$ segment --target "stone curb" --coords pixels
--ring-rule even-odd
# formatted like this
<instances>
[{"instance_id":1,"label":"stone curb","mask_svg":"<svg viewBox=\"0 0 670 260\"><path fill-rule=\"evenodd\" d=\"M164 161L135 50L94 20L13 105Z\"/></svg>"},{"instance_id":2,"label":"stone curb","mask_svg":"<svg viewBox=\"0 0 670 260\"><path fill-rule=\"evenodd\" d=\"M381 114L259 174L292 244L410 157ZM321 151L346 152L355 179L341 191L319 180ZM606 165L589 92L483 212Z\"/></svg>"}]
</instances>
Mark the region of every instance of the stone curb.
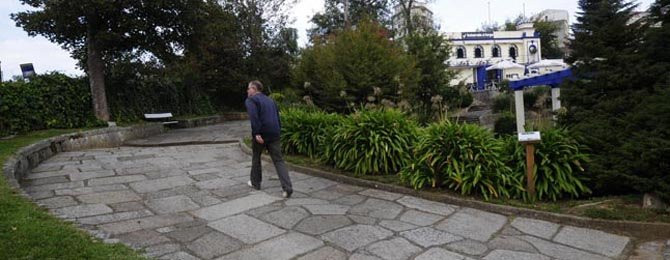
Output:
<instances>
[{"instance_id":1,"label":"stone curb","mask_svg":"<svg viewBox=\"0 0 670 260\"><path fill-rule=\"evenodd\" d=\"M175 127L176 128L190 128L209 125L216 124L228 121L243 120L249 119L247 113L226 113L219 115L194 118L189 119L179 120Z\"/></svg>"},{"instance_id":2,"label":"stone curb","mask_svg":"<svg viewBox=\"0 0 670 260\"><path fill-rule=\"evenodd\" d=\"M424 199L493 212L509 216L525 217L543 220L561 224L587 228L598 229L603 231L625 235L645 240L662 239L668 239L670 236L670 224L653 222L653 223L630 221L621 221L605 220L555 213L495 204L464 198L457 197L449 194L421 191L399 186L387 184L355 178L286 162L290 170L297 171L310 175L324 178L343 183L371 188L419 197ZM241 150L251 156L251 148L246 145L242 139L238 140ZM271 163L271 158L267 155L263 155L262 159Z\"/></svg>"},{"instance_id":3,"label":"stone curb","mask_svg":"<svg viewBox=\"0 0 670 260\"><path fill-rule=\"evenodd\" d=\"M168 143L150 144L145 144L129 142L128 143L124 143L124 146L135 147L159 147L176 146L197 145L219 144L227 144L236 143L239 141L237 140L223 140L221 141L197 141L175 142Z\"/></svg>"}]
</instances>

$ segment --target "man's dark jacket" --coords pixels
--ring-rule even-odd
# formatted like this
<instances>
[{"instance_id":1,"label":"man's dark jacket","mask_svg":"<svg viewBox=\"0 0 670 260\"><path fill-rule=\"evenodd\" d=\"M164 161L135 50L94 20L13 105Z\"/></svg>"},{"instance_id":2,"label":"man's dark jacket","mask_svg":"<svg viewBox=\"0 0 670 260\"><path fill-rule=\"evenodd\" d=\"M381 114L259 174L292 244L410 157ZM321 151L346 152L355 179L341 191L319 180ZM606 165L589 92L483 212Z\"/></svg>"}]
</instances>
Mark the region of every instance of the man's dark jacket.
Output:
<instances>
[{"instance_id":1,"label":"man's dark jacket","mask_svg":"<svg viewBox=\"0 0 670 260\"><path fill-rule=\"evenodd\" d=\"M280 137L280 131L281 125L279 115L279 109L274 101L262 93L258 93L246 99L245 103L251 124L252 130L252 137L258 134L260 134L266 142L278 141Z\"/></svg>"}]
</instances>

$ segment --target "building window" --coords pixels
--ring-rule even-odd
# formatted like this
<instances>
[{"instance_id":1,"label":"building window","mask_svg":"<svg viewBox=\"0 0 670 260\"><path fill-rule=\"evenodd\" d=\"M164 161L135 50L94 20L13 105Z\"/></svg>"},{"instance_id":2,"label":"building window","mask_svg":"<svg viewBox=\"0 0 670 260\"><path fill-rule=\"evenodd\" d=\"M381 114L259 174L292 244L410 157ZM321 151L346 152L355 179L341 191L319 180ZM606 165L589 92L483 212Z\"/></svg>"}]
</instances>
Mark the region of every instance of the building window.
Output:
<instances>
[{"instance_id":1,"label":"building window","mask_svg":"<svg viewBox=\"0 0 670 260\"><path fill-rule=\"evenodd\" d=\"M492 57L501 57L500 48L498 45L494 45L492 48Z\"/></svg>"},{"instance_id":2,"label":"building window","mask_svg":"<svg viewBox=\"0 0 670 260\"><path fill-rule=\"evenodd\" d=\"M466 50L464 46L459 46L457 49L457 57L458 59L462 59L466 58Z\"/></svg>"},{"instance_id":3,"label":"building window","mask_svg":"<svg viewBox=\"0 0 670 260\"><path fill-rule=\"evenodd\" d=\"M516 60L516 59L518 55L518 48L514 45L509 48L509 57L510 57L515 60Z\"/></svg>"},{"instance_id":4,"label":"building window","mask_svg":"<svg viewBox=\"0 0 670 260\"><path fill-rule=\"evenodd\" d=\"M482 46L476 46L474 52L475 58L483 58L484 56L484 50Z\"/></svg>"}]
</instances>

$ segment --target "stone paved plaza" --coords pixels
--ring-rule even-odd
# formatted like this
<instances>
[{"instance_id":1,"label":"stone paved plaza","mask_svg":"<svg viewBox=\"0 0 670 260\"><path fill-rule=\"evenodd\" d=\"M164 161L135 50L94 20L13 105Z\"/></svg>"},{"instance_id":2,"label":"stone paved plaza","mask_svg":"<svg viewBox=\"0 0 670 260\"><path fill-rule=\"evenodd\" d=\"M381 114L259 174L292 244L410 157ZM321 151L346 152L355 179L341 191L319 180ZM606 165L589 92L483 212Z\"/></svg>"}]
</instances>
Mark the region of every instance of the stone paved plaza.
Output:
<instances>
[{"instance_id":1,"label":"stone paved plaza","mask_svg":"<svg viewBox=\"0 0 670 260\"><path fill-rule=\"evenodd\" d=\"M348 185L291 171L295 193L291 199L283 199L272 165L264 165L264 179L261 192L251 189L246 184L249 178L250 157L241 151L237 144L198 145L158 147L124 147L61 153L39 165L22 183L24 189L33 199L56 215L75 222L111 243L117 241L145 251L147 256L163 259L489 259L620 259L631 250L631 238L589 229L580 228L520 217L515 218L474 209L429 201L410 196ZM179 133L206 136L216 126L198 129L180 130L167 134L174 136ZM239 123L237 127L249 127Z\"/></svg>"}]
</instances>

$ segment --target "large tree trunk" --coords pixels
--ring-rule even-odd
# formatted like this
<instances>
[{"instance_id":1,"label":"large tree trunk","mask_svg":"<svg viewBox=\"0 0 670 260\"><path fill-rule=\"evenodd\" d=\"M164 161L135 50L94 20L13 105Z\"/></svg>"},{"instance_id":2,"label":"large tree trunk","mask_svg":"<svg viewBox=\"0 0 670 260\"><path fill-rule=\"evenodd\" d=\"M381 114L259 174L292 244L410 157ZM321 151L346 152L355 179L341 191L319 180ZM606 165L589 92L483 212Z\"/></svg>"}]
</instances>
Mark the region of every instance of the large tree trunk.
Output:
<instances>
[{"instance_id":1,"label":"large tree trunk","mask_svg":"<svg viewBox=\"0 0 670 260\"><path fill-rule=\"evenodd\" d=\"M106 98L105 81L104 73L105 67L101 52L96 39L94 29L89 28L87 35L87 73L89 77L94 113L97 118L104 121L109 121L110 117Z\"/></svg>"}]
</instances>

